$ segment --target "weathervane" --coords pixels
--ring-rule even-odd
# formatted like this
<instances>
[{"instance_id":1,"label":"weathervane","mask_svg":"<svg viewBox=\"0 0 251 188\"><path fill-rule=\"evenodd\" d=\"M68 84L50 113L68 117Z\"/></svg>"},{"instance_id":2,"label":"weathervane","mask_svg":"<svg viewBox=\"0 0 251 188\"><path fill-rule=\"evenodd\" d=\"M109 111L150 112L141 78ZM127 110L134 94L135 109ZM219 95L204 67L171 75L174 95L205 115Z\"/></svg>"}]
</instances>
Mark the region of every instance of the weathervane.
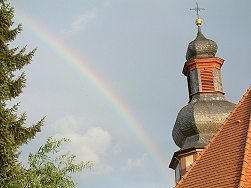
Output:
<instances>
[{"instance_id":1,"label":"weathervane","mask_svg":"<svg viewBox=\"0 0 251 188\"><path fill-rule=\"evenodd\" d=\"M196 2L196 7L194 8L190 8L190 10L192 10L196 11L197 17L196 21L196 25L199 27L202 23L202 19L199 17L199 11L204 10L206 9L202 8L201 8L198 6L198 2Z\"/></svg>"}]
</instances>

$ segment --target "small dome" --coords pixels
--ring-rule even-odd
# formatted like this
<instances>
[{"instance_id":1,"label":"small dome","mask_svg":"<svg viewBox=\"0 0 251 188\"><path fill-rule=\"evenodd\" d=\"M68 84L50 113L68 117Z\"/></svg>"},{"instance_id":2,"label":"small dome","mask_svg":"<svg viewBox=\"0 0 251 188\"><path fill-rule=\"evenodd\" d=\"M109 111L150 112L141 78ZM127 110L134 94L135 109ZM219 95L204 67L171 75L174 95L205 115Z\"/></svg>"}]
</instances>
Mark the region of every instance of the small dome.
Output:
<instances>
[{"instance_id":1,"label":"small dome","mask_svg":"<svg viewBox=\"0 0 251 188\"><path fill-rule=\"evenodd\" d=\"M198 31L196 39L189 43L186 55L186 59L188 60L196 58L207 58L214 57L217 51L217 43L212 40L205 38L205 37L202 33L200 27L198 27Z\"/></svg>"}]
</instances>

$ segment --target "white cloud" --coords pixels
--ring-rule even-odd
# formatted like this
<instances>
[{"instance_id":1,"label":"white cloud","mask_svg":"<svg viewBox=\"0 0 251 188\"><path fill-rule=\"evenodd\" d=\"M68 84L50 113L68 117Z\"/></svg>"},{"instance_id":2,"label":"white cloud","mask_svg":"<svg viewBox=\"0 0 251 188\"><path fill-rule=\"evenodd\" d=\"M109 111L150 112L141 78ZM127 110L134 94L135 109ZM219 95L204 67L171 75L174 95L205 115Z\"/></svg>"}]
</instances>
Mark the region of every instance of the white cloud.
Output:
<instances>
[{"instance_id":1,"label":"white cloud","mask_svg":"<svg viewBox=\"0 0 251 188\"><path fill-rule=\"evenodd\" d=\"M69 29L63 30L62 31L63 34L67 36L71 36L76 34L84 30L89 23L96 18L97 14L97 9L91 9L89 10L88 10L73 21Z\"/></svg>"},{"instance_id":2,"label":"white cloud","mask_svg":"<svg viewBox=\"0 0 251 188\"><path fill-rule=\"evenodd\" d=\"M93 167L92 171L94 175L102 175L110 173L113 171L113 167L107 164L100 164L98 165Z\"/></svg>"},{"instance_id":3,"label":"white cloud","mask_svg":"<svg viewBox=\"0 0 251 188\"><path fill-rule=\"evenodd\" d=\"M115 144L112 148L112 150L114 154L114 155L118 155L118 154L122 153L122 149L120 145L119 144Z\"/></svg>"},{"instance_id":4,"label":"white cloud","mask_svg":"<svg viewBox=\"0 0 251 188\"><path fill-rule=\"evenodd\" d=\"M130 159L132 158L127 159L127 161L124 167L122 167L122 169L123 171L132 169L136 168L140 168L146 166L147 160L147 155L145 154L143 154L141 158L137 159Z\"/></svg>"},{"instance_id":5,"label":"white cloud","mask_svg":"<svg viewBox=\"0 0 251 188\"><path fill-rule=\"evenodd\" d=\"M108 132L101 128L100 127L90 128L83 132L80 128L81 126L78 127L78 123L75 117L73 116L67 116L60 120L55 123L54 123L53 127L57 133L56 133L55 137L63 137L68 138L72 141L64 147L64 150L69 151L74 154L77 155L77 159L82 161L90 160L94 161L95 165L97 165L101 162L102 158L111 146L112 137L111 136Z\"/></svg>"}]
</instances>

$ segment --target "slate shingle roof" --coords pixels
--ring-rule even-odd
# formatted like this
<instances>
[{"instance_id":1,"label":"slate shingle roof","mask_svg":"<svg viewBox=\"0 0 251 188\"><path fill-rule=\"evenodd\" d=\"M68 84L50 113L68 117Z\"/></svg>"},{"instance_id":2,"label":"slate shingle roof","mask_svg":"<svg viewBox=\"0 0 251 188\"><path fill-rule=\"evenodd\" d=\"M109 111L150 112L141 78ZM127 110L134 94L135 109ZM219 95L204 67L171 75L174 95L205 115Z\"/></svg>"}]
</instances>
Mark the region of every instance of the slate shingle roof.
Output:
<instances>
[{"instance_id":1,"label":"slate shingle roof","mask_svg":"<svg viewBox=\"0 0 251 188\"><path fill-rule=\"evenodd\" d=\"M187 173L185 173L175 187L176 188L238 188L251 188L251 86L243 96L243 97L232 111L224 123L217 131L202 152L191 166Z\"/></svg>"}]
</instances>

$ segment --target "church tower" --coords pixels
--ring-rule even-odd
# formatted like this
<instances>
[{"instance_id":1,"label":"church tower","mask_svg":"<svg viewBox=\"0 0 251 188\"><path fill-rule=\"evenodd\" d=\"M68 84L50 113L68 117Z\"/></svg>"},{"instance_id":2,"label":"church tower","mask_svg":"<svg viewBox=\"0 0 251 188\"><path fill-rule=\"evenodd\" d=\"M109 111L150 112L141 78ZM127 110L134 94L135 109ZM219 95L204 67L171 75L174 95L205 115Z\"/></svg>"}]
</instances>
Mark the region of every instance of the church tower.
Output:
<instances>
[{"instance_id":1,"label":"church tower","mask_svg":"<svg viewBox=\"0 0 251 188\"><path fill-rule=\"evenodd\" d=\"M224 60L218 57L214 57L217 51L217 44L212 40L206 38L202 33L201 29L202 19L199 18L198 11L202 9L197 6L194 10L197 11L197 16L196 23L198 31L197 36L193 41L189 43L186 55L186 61L183 70L183 74L187 77L187 81L189 94L189 103L179 111L172 133L172 136L175 143L180 149L174 153L169 167L175 170L176 183L181 177L190 167L197 156L204 148L218 128L225 120L229 113L235 105L225 99L222 87L221 72L221 68L224 62Z\"/></svg>"}]
</instances>

